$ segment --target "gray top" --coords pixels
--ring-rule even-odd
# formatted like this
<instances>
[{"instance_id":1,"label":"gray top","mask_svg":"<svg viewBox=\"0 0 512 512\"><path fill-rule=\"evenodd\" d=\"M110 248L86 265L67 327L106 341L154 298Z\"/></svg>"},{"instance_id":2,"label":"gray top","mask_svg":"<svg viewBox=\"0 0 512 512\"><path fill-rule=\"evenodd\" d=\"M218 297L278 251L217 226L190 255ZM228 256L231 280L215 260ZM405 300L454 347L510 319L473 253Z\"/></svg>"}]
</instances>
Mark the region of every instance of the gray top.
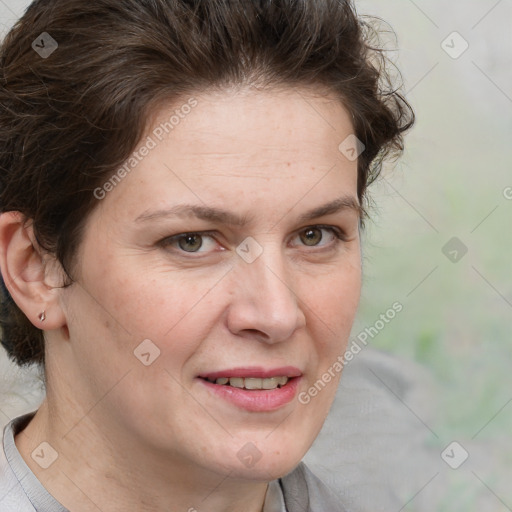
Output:
<instances>
[{"instance_id":1,"label":"gray top","mask_svg":"<svg viewBox=\"0 0 512 512\"><path fill-rule=\"evenodd\" d=\"M14 419L4 427L3 436L3 450L0 450L0 512L68 512L68 510L63 506L46 490L27 465L21 456L14 442L14 436L24 428L34 415L35 411Z\"/></svg>"},{"instance_id":2,"label":"gray top","mask_svg":"<svg viewBox=\"0 0 512 512\"><path fill-rule=\"evenodd\" d=\"M3 448L0 452L0 512L70 512L57 501L44 487L32 472L21 456L14 442L14 436L24 428L34 415L35 411L14 419L5 426L3 433ZM300 463L291 473L280 479L270 482L266 495L263 512L326 512L348 512L339 503L337 497L311 473L304 464Z\"/></svg>"}]
</instances>

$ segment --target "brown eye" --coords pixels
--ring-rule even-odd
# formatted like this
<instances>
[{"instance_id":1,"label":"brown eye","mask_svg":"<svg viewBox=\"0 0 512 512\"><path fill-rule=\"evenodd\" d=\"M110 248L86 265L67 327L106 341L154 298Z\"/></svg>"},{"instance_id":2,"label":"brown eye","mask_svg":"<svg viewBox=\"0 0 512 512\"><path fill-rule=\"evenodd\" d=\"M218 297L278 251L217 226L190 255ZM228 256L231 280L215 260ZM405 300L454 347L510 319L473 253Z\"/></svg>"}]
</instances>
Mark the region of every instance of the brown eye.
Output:
<instances>
[{"instance_id":1,"label":"brown eye","mask_svg":"<svg viewBox=\"0 0 512 512\"><path fill-rule=\"evenodd\" d=\"M171 251L178 255L191 254L195 254L203 256L216 252L216 249L219 250L219 245L215 238L214 232L189 232L187 233L183 233L168 237L158 242L158 245L166 250Z\"/></svg>"},{"instance_id":2,"label":"brown eye","mask_svg":"<svg viewBox=\"0 0 512 512\"><path fill-rule=\"evenodd\" d=\"M203 243L201 235L195 234L187 234L180 237L178 241L178 244L181 249L187 252L197 252L201 248Z\"/></svg>"},{"instance_id":3,"label":"brown eye","mask_svg":"<svg viewBox=\"0 0 512 512\"><path fill-rule=\"evenodd\" d=\"M312 246L318 245L322 240L322 233L321 229L317 228L309 228L302 232L300 236L301 240L305 245Z\"/></svg>"},{"instance_id":4,"label":"brown eye","mask_svg":"<svg viewBox=\"0 0 512 512\"><path fill-rule=\"evenodd\" d=\"M158 244L165 249L180 253L195 254L195 253L205 255L205 253L211 252L217 244L212 233L183 233L162 239Z\"/></svg>"},{"instance_id":5,"label":"brown eye","mask_svg":"<svg viewBox=\"0 0 512 512\"><path fill-rule=\"evenodd\" d=\"M300 245L317 249L323 249L327 250L334 249L341 243L347 239L343 231L336 227L332 226L310 226L297 233L295 236L301 241L297 243ZM324 236L326 232L328 236Z\"/></svg>"}]
</instances>

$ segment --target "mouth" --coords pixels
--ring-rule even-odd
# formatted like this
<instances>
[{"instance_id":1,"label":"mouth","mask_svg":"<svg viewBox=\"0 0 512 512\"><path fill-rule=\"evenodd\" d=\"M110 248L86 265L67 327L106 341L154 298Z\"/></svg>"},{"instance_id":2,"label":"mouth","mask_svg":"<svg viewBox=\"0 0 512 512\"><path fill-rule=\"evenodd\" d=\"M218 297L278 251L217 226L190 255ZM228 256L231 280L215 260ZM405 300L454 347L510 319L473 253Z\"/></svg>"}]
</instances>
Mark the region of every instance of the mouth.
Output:
<instances>
[{"instance_id":1,"label":"mouth","mask_svg":"<svg viewBox=\"0 0 512 512\"><path fill-rule=\"evenodd\" d=\"M249 390L272 390L283 387L289 382L290 378L286 376L276 376L278 377L264 378L260 378L248 377L244 378L240 377L231 377L209 378L204 379L211 383L218 385L234 387L235 388Z\"/></svg>"},{"instance_id":2,"label":"mouth","mask_svg":"<svg viewBox=\"0 0 512 512\"><path fill-rule=\"evenodd\" d=\"M207 390L215 396L240 408L251 411L260 412L275 410L292 401L296 394L302 372L294 367L287 367L270 370L263 370L259 368L240 368L199 375L198 379L203 382Z\"/></svg>"}]
</instances>

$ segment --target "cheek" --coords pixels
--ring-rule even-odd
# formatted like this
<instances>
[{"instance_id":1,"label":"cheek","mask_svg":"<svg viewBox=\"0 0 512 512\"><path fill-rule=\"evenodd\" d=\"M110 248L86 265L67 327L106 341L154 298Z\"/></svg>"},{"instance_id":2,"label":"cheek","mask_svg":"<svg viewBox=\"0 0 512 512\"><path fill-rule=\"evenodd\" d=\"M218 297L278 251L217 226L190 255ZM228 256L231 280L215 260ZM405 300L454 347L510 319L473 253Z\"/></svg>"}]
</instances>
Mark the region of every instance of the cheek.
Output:
<instances>
[{"instance_id":1,"label":"cheek","mask_svg":"<svg viewBox=\"0 0 512 512\"><path fill-rule=\"evenodd\" d=\"M134 272L119 265L108 268L98 274L89 276L89 281L93 283L96 296L101 299L103 307L97 308L97 325L117 348L118 355L129 362L133 359L133 351L145 340L150 340L160 351L157 366L179 369L196 351L211 329L213 323L217 321L222 303L215 299L215 285L219 280L218 276L196 276L196 278L176 272L158 272L157 277L146 272ZM105 314L105 310L113 312L112 316Z\"/></svg>"},{"instance_id":2,"label":"cheek","mask_svg":"<svg viewBox=\"0 0 512 512\"><path fill-rule=\"evenodd\" d=\"M323 353L332 355L341 351L347 342L359 304L361 289L361 268L359 264L353 265L343 265L334 269L321 279L317 279L314 286L305 282L305 291L304 298L305 308L310 324L315 326L317 344Z\"/></svg>"},{"instance_id":3,"label":"cheek","mask_svg":"<svg viewBox=\"0 0 512 512\"><path fill-rule=\"evenodd\" d=\"M346 268L334 269L327 278L318 281L315 287L306 295L307 299L308 311L307 319L310 326L310 333L314 346L314 355L310 360L315 362L312 366L313 371L309 374L300 397L307 402L301 402L309 413L310 419L309 426L316 437L333 402L344 367L339 362L339 357L345 353L359 303L361 287L361 270L358 264Z\"/></svg>"}]
</instances>

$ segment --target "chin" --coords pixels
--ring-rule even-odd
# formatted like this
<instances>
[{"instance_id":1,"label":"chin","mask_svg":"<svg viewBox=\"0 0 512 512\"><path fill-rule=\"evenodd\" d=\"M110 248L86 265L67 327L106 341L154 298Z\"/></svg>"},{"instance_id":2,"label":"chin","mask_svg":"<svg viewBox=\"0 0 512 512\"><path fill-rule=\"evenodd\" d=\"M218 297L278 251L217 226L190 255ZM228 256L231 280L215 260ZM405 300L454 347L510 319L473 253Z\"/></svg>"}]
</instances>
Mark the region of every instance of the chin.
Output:
<instances>
[{"instance_id":1,"label":"chin","mask_svg":"<svg viewBox=\"0 0 512 512\"><path fill-rule=\"evenodd\" d=\"M227 469L232 478L246 480L266 482L283 477L289 473L299 464L303 457L292 458L289 456L280 456L270 460L268 457L266 461L261 459L251 467L244 467L239 462Z\"/></svg>"},{"instance_id":2,"label":"chin","mask_svg":"<svg viewBox=\"0 0 512 512\"><path fill-rule=\"evenodd\" d=\"M242 444L242 447L236 451L230 461L229 465L223 468L234 477L252 480L267 481L283 477L289 473L299 464L312 443L301 443L297 442L298 437L293 435L276 443L260 442L253 443L249 441ZM224 464L227 462L224 458Z\"/></svg>"}]
</instances>

